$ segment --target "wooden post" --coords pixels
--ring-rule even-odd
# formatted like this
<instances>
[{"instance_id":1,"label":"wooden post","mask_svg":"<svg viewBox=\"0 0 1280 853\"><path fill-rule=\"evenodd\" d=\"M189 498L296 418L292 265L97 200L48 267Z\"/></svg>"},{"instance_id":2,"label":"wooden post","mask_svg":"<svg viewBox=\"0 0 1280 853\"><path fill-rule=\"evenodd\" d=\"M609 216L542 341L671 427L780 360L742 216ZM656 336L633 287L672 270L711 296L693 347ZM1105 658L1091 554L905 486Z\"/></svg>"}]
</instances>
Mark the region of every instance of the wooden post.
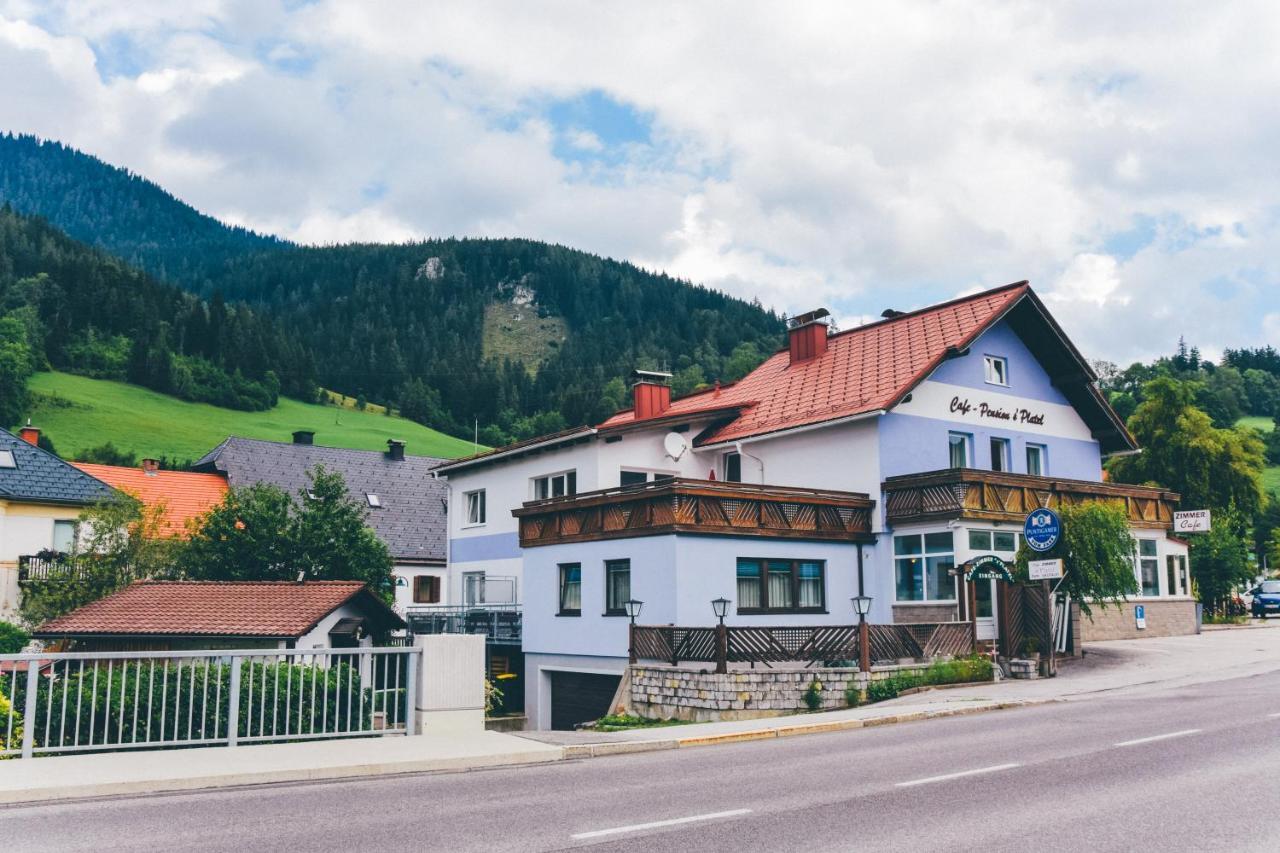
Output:
<instances>
[{"instance_id":1,"label":"wooden post","mask_svg":"<svg viewBox=\"0 0 1280 853\"><path fill-rule=\"evenodd\" d=\"M870 669L869 626L864 615L860 615L859 628L859 667L861 672L869 673Z\"/></svg>"},{"instance_id":2,"label":"wooden post","mask_svg":"<svg viewBox=\"0 0 1280 853\"><path fill-rule=\"evenodd\" d=\"M716 626L715 642L716 640L716 674L722 674L727 673L727 629L723 622Z\"/></svg>"}]
</instances>

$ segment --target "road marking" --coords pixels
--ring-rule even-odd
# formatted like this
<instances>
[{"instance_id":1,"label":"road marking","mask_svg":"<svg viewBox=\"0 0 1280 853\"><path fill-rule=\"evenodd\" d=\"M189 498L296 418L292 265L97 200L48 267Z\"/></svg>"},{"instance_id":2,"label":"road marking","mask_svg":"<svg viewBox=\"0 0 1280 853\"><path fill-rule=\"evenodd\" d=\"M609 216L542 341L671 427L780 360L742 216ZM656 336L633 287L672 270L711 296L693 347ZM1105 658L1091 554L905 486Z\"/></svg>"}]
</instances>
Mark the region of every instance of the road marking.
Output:
<instances>
[{"instance_id":1,"label":"road marking","mask_svg":"<svg viewBox=\"0 0 1280 853\"><path fill-rule=\"evenodd\" d=\"M1158 735L1116 743L1115 747L1123 747L1142 744L1169 739L1185 736L1201 732L1201 729L1188 729L1175 732Z\"/></svg>"},{"instance_id":2,"label":"road marking","mask_svg":"<svg viewBox=\"0 0 1280 853\"><path fill-rule=\"evenodd\" d=\"M995 772L1020 767L1019 763L1010 763L969 770L897 783L895 787L908 787L966 777L976 775Z\"/></svg>"},{"instance_id":3,"label":"road marking","mask_svg":"<svg viewBox=\"0 0 1280 853\"><path fill-rule=\"evenodd\" d=\"M673 826L702 821L741 816L750 813L752 809L737 809L732 810L685 817L585 832L571 835L571 838L579 840Z\"/></svg>"},{"instance_id":4,"label":"road marking","mask_svg":"<svg viewBox=\"0 0 1280 853\"><path fill-rule=\"evenodd\" d=\"M1280 718L1280 712L1275 712L1277 713L1271 713L1267 715L1270 718Z\"/></svg>"}]
</instances>

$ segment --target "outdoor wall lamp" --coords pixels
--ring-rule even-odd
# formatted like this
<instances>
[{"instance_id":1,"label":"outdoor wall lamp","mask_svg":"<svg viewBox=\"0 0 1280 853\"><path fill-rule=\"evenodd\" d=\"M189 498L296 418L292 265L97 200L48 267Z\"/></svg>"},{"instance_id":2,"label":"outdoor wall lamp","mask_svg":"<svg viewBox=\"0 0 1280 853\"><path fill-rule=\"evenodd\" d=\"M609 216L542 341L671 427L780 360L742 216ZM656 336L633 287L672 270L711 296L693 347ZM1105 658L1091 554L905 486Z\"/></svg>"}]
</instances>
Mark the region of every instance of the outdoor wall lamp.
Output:
<instances>
[{"instance_id":1,"label":"outdoor wall lamp","mask_svg":"<svg viewBox=\"0 0 1280 853\"><path fill-rule=\"evenodd\" d=\"M633 625L640 614L642 610L644 602L633 598L625 601L624 604L625 612Z\"/></svg>"},{"instance_id":2,"label":"outdoor wall lamp","mask_svg":"<svg viewBox=\"0 0 1280 853\"><path fill-rule=\"evenodd\" d=\"M730 601L722 597L712 600L711 604L714 612L719 621L722 625L727 614Z\"/></svg>"}]
</instances>

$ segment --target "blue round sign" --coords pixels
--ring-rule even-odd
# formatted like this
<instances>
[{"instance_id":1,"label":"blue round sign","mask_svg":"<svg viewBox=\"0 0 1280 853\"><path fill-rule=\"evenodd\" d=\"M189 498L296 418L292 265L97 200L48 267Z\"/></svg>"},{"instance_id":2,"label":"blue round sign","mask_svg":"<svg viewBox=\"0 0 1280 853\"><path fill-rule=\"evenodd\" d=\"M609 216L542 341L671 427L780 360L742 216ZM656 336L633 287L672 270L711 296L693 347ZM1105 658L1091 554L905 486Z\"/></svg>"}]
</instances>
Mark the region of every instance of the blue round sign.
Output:
<instances>
[{"instance_id":1,"label":"blue round sign","mask_svg":"<svg viewBox=\"0 0 1280 853\"><path fill-rule=\"evenodd\" d=\"M1024 524L1024 536L1029 547L1035 552L1045 552L1051 550L1059 541L1061 534L1061 522L1056 513L1046 508L1039 508L1029 513Z\"/></svg>"}]
</instances>

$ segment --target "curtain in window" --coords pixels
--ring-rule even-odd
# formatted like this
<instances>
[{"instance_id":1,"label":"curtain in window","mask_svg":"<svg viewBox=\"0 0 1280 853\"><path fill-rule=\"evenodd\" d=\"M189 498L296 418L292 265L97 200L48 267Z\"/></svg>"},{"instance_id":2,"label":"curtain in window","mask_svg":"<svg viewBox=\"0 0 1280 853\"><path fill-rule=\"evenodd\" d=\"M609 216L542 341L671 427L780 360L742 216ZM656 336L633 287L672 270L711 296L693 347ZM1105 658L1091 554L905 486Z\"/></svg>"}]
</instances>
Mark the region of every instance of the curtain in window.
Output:
<instances>
[{"instance_id":1,"label":"curtain in window","mask_svg":"<svg viewBox=\"0 0 1280 853\"><path fill-rule=\"evenodd\" d=\"M762 606L761 593L760 566L757 560L739 560L737 566L737 608L742 609L760 608Z\"/></svg>"},{"instance_id":2,"label":"curtain in window","mask_svg":"<svg viewBox=\"0 0 1280 853\"><path fill-rule=\"evenodd\" d=\"M629 561L616 561L607 564L607 582L608 586L606 610L620 612L625 610L625 602L631 597L629 581L630 576Z\"/></svg>"},{"instance_id":3,"label":"curtain in window","mask_svg":"<svg viewBox=\"0 0 1280 853\"><path fill-rule=\"evenodd\" d=\"M561 566L561 594L560 607L561 611L581 611L581 570L579 566Z\"/></svg>"},{"instance_id":4,"label":"curtain in window","mask_svg":"<svg viewBox=\"0 0 1280 853\"><path fill-rule=\"evenodd\" d=\"M964 468L968 467L968 461L967 442L965 436L955 435L950 435L950 461L949 463L951 468Z\"/></svg>"},{"instance_id":5,"label":"curtain in window","mask_svg":"<svg viewBox=\"0 0 1280 853\"><path fill-rule=\"evenodd\" d=\"M789 609L795 606L793 598L791 566L789 562L779 562L769 561L768 566L768 605L770 609Z\"/></svg>"},{"instance_id":6,"label":"curtain in window","mask_svg":"<svg viewBox=\"0 0 1280 853\"><path fill-rule=\"evenodd\" d=\"M818 562L802 562L798 564L799 587L799 607L804 608L819 608L823 605L822 564Z\"/></svg>"}]
</instances>

